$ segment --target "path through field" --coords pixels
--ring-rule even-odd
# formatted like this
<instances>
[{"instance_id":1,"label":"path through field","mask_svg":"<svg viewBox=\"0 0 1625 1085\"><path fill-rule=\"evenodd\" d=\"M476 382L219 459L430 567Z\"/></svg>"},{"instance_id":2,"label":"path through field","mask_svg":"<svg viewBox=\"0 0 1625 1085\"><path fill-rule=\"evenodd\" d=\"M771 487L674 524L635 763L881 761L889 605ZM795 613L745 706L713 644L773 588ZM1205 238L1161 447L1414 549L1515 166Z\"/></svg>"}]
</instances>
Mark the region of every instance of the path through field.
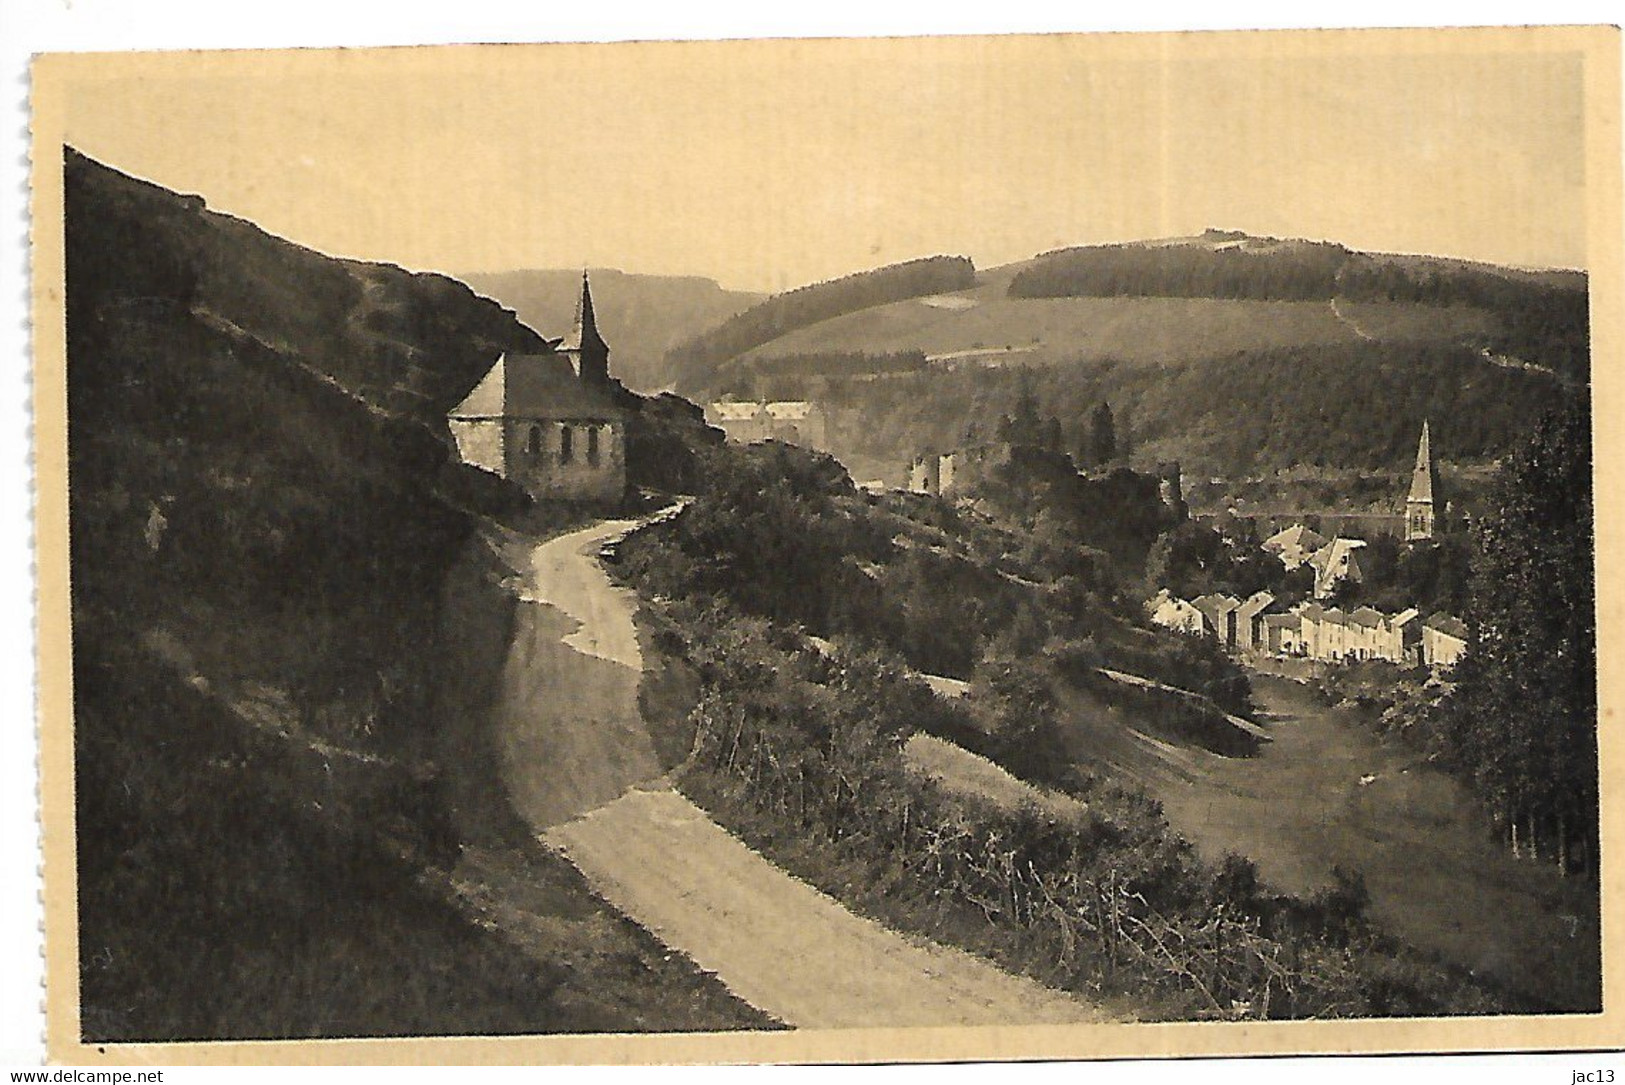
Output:
<instances>
[{"instance_id":1,"label":"path through field","mask_svg":"<svg viewBox=\"0 0 1625 1085\"><path fill-rule=\"evenodd\" d=\"M1573 1009L1595 1004L1599 979L1599 917L1578 879L1560 880L1552 866L1511 859L1461 785L1401 746L1381 742L1354 720L1317 702L1312 692L1284 679L1254 676L1254 692L1273 740L1251 758L1226 758L1200 750L1183 750L1184 770L1156 774L1146 782L1174 826L1212 860L1231 850L1253 858L1266 881L1281 889L1306 895L1330 883L1333 865L1362 872L1371 896L1370 912L1382 925L1407 942L1526 993Z\"/></svg>"},{"instance_id":2,"label":"path through field","mask_svg":"<svg viewBox=\"0 0 1625 1085\"><path fill-rule=\"evenodd\" d=\"M545 542L535 551L504 679L504 706L500 716L505 778L516 806L543 842L567 857L610 904L709 971L747 1002L795 1027L1034 1024L1100 1020L1098 1009L957 950L905 937L846 910L841 904L770 864L671 788L638 712L637 695L642 662L633 624L636 597L611 583L597 559L598 551L636 526L636 521L610 521Z\"/></svg>"}]
</instances>

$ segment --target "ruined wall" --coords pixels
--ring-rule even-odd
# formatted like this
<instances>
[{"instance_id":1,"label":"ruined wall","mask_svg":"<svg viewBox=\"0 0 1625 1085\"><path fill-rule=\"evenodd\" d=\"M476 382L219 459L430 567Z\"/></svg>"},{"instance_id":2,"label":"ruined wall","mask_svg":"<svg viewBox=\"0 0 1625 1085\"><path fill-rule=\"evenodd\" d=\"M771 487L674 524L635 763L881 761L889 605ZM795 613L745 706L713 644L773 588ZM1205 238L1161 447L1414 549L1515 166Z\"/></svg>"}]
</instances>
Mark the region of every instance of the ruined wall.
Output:
<instances>
[{"instance_id":1,"label":"ruined wall","mask_svg":"<svg viewBox=\"0 0 1625 1085\"><path fill-rule=\"evenodd\" d=\"M916 493L936 495L940 492L940 460L935 454L929 454L914 458L910 465L908 479L908 491Z\"/></svg>"}]
</instances>

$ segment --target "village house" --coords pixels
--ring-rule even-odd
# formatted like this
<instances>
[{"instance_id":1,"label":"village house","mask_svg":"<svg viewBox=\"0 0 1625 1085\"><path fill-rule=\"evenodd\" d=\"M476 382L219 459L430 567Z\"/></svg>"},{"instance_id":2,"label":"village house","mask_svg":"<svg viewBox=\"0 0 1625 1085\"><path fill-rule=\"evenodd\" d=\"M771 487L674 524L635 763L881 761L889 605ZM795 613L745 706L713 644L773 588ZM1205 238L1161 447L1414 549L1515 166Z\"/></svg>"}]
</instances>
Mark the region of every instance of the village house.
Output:
<instances>
[{"instance_id":1,"label":"village house","mask_svg":"<svg viewBox=\"0 0 1625 1085\"><path fill-rule=\"evenodd\" d=\"M1313 555L1324 547L1329 540L1302 524L1295 524L1266 539L1261 545L1262 549L1277 556L1289 572L1308 562Z\"/></svg>"},{"instance_id":2,"label":"village house","mask_svg":"<svg viewBox=\"0 0 1625 1085\"><path fill-rule=\"evenodd\" d=\"M1311 640L1313 657L1327 660L1342 661L1348 649L1348 616L1342 609L1335 606L1321 609Z\"/></svg>"},{"instance_id":3,"label":"village house","mask_svg":"<svg viewBox=\"0 0 1625 1085\"><path fill-rule=\"evenodd\" d=\"M1206 620L1201 612L1189 602L1172 596L1167 589L1162 589L1148 604L1151 623L1191 635L1203 635Z\"/></svg>"},{"instance_id":4,"label":"village house","mask_svg":"<svg viewBox=\"0 0 1625 1085\"><path fill-rule=\"evenodd\" d=\"M517 483L535 498L613 503L622 499L626 489L625 414L616 403L616 386L608 371L609 348L597 330L588 280L584 273L573 330L568 338L551 344L545 354L501 354L474 388L448 415L448 424L462 461Z\"/></svg>"},{"instance_id":5,"label":"village house","mask_svg":"<svg viewBox=\"0 0 1625 1085\"><path fill-rule=\"evenodd\" d=\"M1421 628L1420 613L1412 607L1391 616L1385 616L1377 631L1372 657L1388 660L1404 666L1421 663Z\"/></svg>"},{"instance_id":6,"label":"village house","mask_svg":"<svg viewBox=\"0 0 1625 1085\"><path fill-rule=\"evenodd\" d=\"M705 412L708 423L723 430L729 438L740 443L750 443L771 440L813 449L822 449L826 446L827 426L824 410L816 403L802 400L770 401L719 400L708 405Z\"/></svg>"},{"instance_id":7,"label":"village house","mask_svg":"<svg viewBox=\"0 0 1625 1085\"><path fill-rule=\"evenodd\" d=\"M1339 537L1334 539L1310 556L1308 563L1314 571L1315 579L1313 593L1316 599L1329 598L1345 582L1360 583L1363 579L1363 573L1355 552L1368 545L1362 540Z\"/></svg>"},{"instance_id":8,"label":"village house","mask_svg":"<svg viewBox=\"0 0 1625 1085\"><path fill-rule=\"evenodd\" d=\"M1296 654L1307 658L1318 658L1320 654L1320 627L1319 622L1324 613L1324 608L1315 603L1305 603L1294 607L1291 613L1298 620L1295 629Z\"/></svg>"},{"instance_id":9,"label":"village house","mask_svg":"<svg viewBox=\"0 0 1625 1085\"><path fill-rule=\"evenodd\" d=\"M1275 603L1275 598L1270 592L1260 591L1248 597L1236 610L1236 629L1237 647L1244 651L1266 651L1268 645L1265 623L1268 611Z\"/></svg>"},{"instance_id":10,"label":"village house","mask_svg":"<svg viewBox=\"0 0 1625 1085\"><path fill-rule=\"evenodd\" d=\"M1202 596L1192 601L1192 605L1204 616L1204 631L1216 637L1227 651L1235 649L1237 640L1237 612L1242 602L1232 596L1215 593Z\"/></svg>"},{"instance_id":11,"label":"village house","mask_svg":"<svg viewBox=\"0 0 1625 1085\"><path fill-rule=\"evenodd\" d=\"M1467 651L1469 639L1468 627L1461 620L1449 615L1440 613L1429 617L1423 625L1421 635L1422 663L1437 670L1445 670L1455 665Z\"/></svg>"},{"instance_id":12,"label":"village house","mask_svg":"<svg viewBox=\"0 0 1625 1085\"><path fill-rule=\"evenodd\" d=\"M1346 633L1345 650L1349 658L1358 661L1374 658L1378 637L1378 631L1385 619L1382 613L1368 606L1362 606L1349 613L1345 627Z\"/></svg>"},{"instance_id":13,"label":"village house","mask_svg":"<svg viewBox=\"0 0 1625 1085\"><path fill-rule=\"evenodd\" d=\"M1298 614L1288 613L1286 614L1268 614L1264 619L1266 641L1265 650L1275 656L1301 656L1306 654L1301 639L1301 620Z\"/></svg>"}]
</instances>

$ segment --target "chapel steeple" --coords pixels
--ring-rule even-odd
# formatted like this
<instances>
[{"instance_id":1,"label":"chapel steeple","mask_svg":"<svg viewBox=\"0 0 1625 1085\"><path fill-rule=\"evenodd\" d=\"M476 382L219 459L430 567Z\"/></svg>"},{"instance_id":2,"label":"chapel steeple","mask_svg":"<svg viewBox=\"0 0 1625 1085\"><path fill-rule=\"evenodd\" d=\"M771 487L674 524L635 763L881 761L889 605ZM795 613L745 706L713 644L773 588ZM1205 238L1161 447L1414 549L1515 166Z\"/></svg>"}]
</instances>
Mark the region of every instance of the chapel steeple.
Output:
<instances>
[{"instance_id":1,"label":"chapel steeple","mask_svg":"<svg viewBox=\"0 0 1625 1085\"><path fill-rule=\"evenodd\" d=\"M1437 522L1436 511L1441 489L1436 465L1431 454L1429 423L1424 419L1410 490L1406 502L1405 514L1406 522L1405 537L1407 542L1429 540L1435 537Z\"/></svg>"},{"instance_id":2,"label":"chapel steeple","mask_svg":"<svg viewBox=\"0 0 1625 1085\"><path fill-rule=\"evenodd\" d=\"M585 382L596 384L608 384L608 363L609 347L598 331L587 270L583 270L581 292L577 302L573 327L569 335L557 347L558 352L568 355L577 376Z\"/></svg>"}]
</instances>

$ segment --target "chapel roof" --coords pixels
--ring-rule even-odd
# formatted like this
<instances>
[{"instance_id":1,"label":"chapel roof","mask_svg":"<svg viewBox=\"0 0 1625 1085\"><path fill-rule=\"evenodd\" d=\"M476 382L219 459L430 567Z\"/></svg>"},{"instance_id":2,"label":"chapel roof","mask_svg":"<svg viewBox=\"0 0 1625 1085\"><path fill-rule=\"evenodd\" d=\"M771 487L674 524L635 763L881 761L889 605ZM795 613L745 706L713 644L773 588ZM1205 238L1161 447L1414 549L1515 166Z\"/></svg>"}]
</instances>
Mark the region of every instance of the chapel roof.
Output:
<instances>
[{"instance_id":1,"label":"chapel roof","mask_svg":"<svg viewBox=\"0 0 1625 1085\"><path fill-rule=\"evenodd\" d=\"M567 357L556 353L532 355L502 355L464 400L449 413L450 418L465 420L503 418L566 419L613 419L623 414L606 389L579 380Z\"/></svg>"}]
</instances>

